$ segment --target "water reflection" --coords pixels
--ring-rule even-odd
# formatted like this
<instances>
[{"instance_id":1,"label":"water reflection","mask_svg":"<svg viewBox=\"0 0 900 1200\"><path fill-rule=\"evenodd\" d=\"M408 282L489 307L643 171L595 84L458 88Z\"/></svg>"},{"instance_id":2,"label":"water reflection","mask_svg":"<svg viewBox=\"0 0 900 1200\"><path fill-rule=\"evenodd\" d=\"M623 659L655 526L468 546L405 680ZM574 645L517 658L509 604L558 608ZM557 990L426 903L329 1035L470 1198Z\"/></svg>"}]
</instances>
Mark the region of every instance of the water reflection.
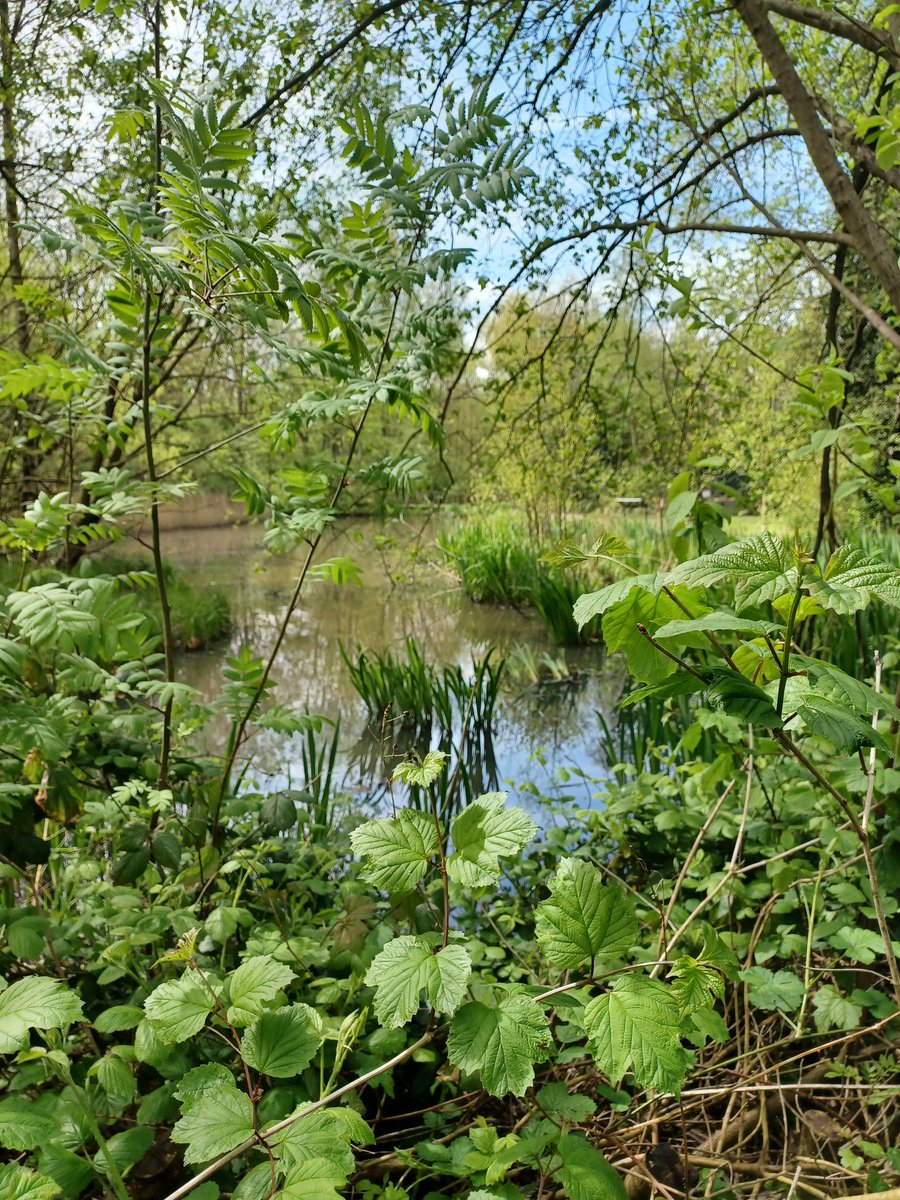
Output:
<instances>
[{"instance_id":1,"label":"water reflection","mask_svg":"<svg viewBox=\"0 0 900 1200\"><path fill-rule=\"evenodd\" d=\"M384 797L395 754L390 730L372 730L340 654L340 644L403 656L404 641L412 634L428 662L458 665L470 676L473 662L493 646L503 654L522 642L531 646L537 658L553 648L538 621L526 613L470 603L437 566L424 566L397 583L386 576L382 557L371 549L375 533L392 533L398 541L412 542L418 531L366 522L336 530L320 557L353 556L363 568L363 585L342 587L322 582L311 583L293 617L275 672L277 701L340 721L339 772L345 791L363 801ZM596 710L609 712L622 683L619 674L605 663L598 648L568 648L566 657L580 670L576 682L525 687L507 683L497 703L491 739L472 752L469 765L483 787L578 797L579 803L589 802L591 789L579 775L603 775ZM256 656L270 652L295 581L300 555L272 558L262 554L260 529L248 526L165 532L165 555L199 586L225 589L232 607L233 629L223 644L179 658L179 677L211 701L219 692L223 660L247 645ZM266 791L304 783L300 738L258 729L245 746L250 766L244 781ZM224 721L210 730L210 748L224 744ZM426 551L433 542L433 531L417 539ZM421 754L432 747L415 746Z\"/></svg>"}]
</instances>

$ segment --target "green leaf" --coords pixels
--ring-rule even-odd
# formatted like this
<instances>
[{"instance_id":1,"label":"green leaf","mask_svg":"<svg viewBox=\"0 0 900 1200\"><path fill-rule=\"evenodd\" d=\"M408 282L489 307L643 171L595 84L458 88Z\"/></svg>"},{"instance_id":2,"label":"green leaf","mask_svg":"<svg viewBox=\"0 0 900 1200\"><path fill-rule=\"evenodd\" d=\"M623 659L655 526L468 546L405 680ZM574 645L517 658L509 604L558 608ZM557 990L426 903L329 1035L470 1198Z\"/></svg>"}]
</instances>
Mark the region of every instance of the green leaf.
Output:
<instances>
[{"instance_id":1,"label":"green leaf","mask_svg":"<svg viewBox=\"0 0 900 1200\"><path fill-rule=\"evenodd\" d=\"M492 1095L502 1096L510 1092L522 1096L534 1080L533 1064L546 1060L552 1040L548 1020L543 1011L526 994L511 992L503 996L494 1008L476 1000L464 1005L453 1018L447 1045L448 1059L463 1071L479 1073L484 1088Z\"/></svg>"},{"instance_id":2,"label":"green leaf","mask_svg":"<svg viewBox=\"0 0 900 1200\"><path fill-rule=\"evenodd\" d=\"M717 668L710 673L712 681L706 693L707 700L711 707L736 717L744 722L768 729L780 728L782 723L774 704L767 692L740 674L727 668Z\"/></svg>"},{"instance_id":3,"label":"green leaf","mask_svg":"<svg viewBox=\"0 0 900 1200\"><path fill-rule=\"evenodd\" d=\"M265 797L260 805L259 812L260 824L268 830L275 832L284 832L293 828L297 823L297 806L296 797L300 794L290 790L286 790L269 794Z\"/></svg>"},{"instance_id":4,"label":"green leaf","mask_svg":"<svg viewBox=\"0 0 900 1200\"><path fill-rule=\"evenodd\" d=\"M843 951L845 957L855 962L867 965L884 956L884 946L880 935L874 931L851 925L836 931L829 939L832 945Z\"/></svg>"},{"instance_id":5,"label":"green leaf","mask_svg":"<svg viewBox=\"0 0 900 1200\"><path fill-rule=\"evenodd\" d=\"M805 670L812 685L809 690L857 714L870 717L878 712L893 719L900 719L900 710L888 694L880 693L860 679L847 674L831 664L804 656L794 655L791 661L792 667Z\"/></svg>"},{"instance_id":6,"label":"green leaf","mask_svg":"<svg viewBox=\"0 0 900 1200\"><path fill-rule=\"evenodd\" d=\"M447 870L450 877L464 886L475 887L487 886L498 882L502 873L498 858L516 855L537 833L537 826L520 808L505 808L506 792L484 794L468 805L451 825L451 836L455 851L447 858Z\"/></svg>"},{"instance_id":7,"label":"green leaf","mask_svg":"<svg viewBox=\"0 0 900 1200\"><path fill-rule=\"evenodd\" d=\"M741 979L749 985L749 997L751 1004L765 1011L781 1011L787 1013L796 1012L802 1003L805 992L803 982L792 972L785 970L774 971L761 967L755 966L741 971Z\"/></svg>"},{"instance_id":8,"label":"green leaf","mask_svg":"<svg viewBox=\"0 0 900 1200\"><path fill-rule=\"evenodd\" d=\"M136 1006L124 1005L118 1005L106 1009L97 1016L93 1023L95 1031L104 1034L124 1031L136 1028L144 1017L144 1011Z\"/></svg>"},{"instance_id":9,"label":"green leaf","mask_svg":"<svg viewBox=\"0 0 900 1200\"><path fill-rule=\"evenodd\" d=\"M30 1029L44 1030L61 1027L82 1017L82 1006L79 997L62 982L44 977L32 976L17 981L0 993L0 1053L6 1054L15 1053L27 1044L27 1034Z\"/></svg>"},{"instance_id":10,"label":"green leaf","mask_svg":"<svg viewBox=\"0 0 900 1200\"><path fill-rule=\"evenodd\" d=\"M900 608L900 569L890 564L869 557L862 550L845 545L835 550L820 578L810 577L807 581L807 587L811 595L825 607L846 615L865 607L875 597L896 608Z\"/></svg>"},{"instance_id":11,"label":"green leaf","mask_svg":"<svg viewBox=\"0 0 900 1200\"><path fill-rule=\"evenodd\" d=\"M583 1123L596 1113L597 1107L594 1101L588 1096L570 1092L566 1084L561 1082L554 1082L545 1085L538 1090L536 1100L545 1114L552 1119L574 1123Z\"/></svg>"},{"instance_id":12,"label":"green leaf","mask_svg":"<svg viewBox=\"0 0 900 1200\"><path fill-rule=\"evenodd\" d=\"M375 1011L380 1023L390 1028L398 1027L408 1022L419 1009L420 995L423 989L429 1006L436 1011L451 1014L455 1012L464 997L471 970L469 956L463 947L452 944L438 950L441 940L440 935L435 933L416 936L401 936L388 943L372 962L365 978L366 983L375 988Z\"/></svg>"},{"instance_id":13,"label":"green leaf","mask_svg":"<svg viewBox=\"0 0 900 1200\"><path fill-rule=\"evenodd\" d=\"M433 820L425 814L404 808L396 818L368 821L351 833L351 843L354 853L364 859L363 877L380 889L400 894L412 891L425 875L430 861L440 853L438 833Z\"/></svg>"},{"instance_id":14,"label":"green leaf","mask_svg":"<svg viewBox=\"0 0 900 1200\"><path fill-rule=\"evenodd\" d=\"M798 572L792 555L782 539L768 533L763 533L723 547L713 553L681 564L665 577L666 584L679 583L694 587L708 588L723 581L734 585L736 612L776 599L797 589Z\"/></svg>"},{"instance_id":15,"label":"green leaf","mask_svg":"<svg viewBox=\"0 0 900 1200\"><path fill-rule=\"evenodd\" d=\"M668 975L675 981L672 985L672 990L680 1002L684 1014L688 1014L696 1010L712 1006L714 1000L724 998L724 982L722 976L718 970L690 956L682 956L676 960Z\"/></svg>"},{"instance_id":16,"label":"green leaf","mask_svg":"<svg viewBox=\"0 0 900 1200\"><path fill-rule=\"evenodd\" d=\"M602 625L603 640L609 653L620 651L624 653L629 671L639 682L659 683L675 672L677 664L661 653L641 631L640 626L652 635L659 628L683 615L682 611L670 596L665 594L656 595L642 590L632 590L626 597L610 607L603 618Z\"/></svg>"},{"instance_id":17,"label":"green leaf","mask_svg":"<svg viewBox=\"0 0 900 1200\"><path fill-rule=\"evenodd\" d=\"M53 1200L61 1193L57 1182L37 1174L15 1164L0 1165L0 1194L4 1200Z\"/></svg>"},{"instance_id":18,"label":"green leaf","mask_svg":"<svg viewBox=\"0 0 900 1200\"><path fill-rule=\"evenodd\" d=\"M372 1131L359 1115L352 1110L344 1108L325 1108L308 1114L273 1137L272 1144L277 1147L279 1157L287 1166L317 1158L326 1159L346 1175L353 1171L355 1163L351 1142L362 1145L371 1143L374 1139Z\"/></svg>"},{"instance_id":19,"label":"green leaf","mask_svg":"<svg viewBox=\"0 0 900 1200\"><path fill-rule=\"evenodd\" d=\"M619 887L604 885L600 871L583 859L569 858L561 860L556 875L550 882L551 897L540 904L536 911L536 931L541 952L558 969L569 969L598 958L608 959L617 957L630 948L637 936L638 926L625 894Z\"/></svg>"},{"instance_id":20,"label":"green leaf","mask_svg":"<svg viewBox=\"0 0 900 1200\"><path fill-rule=\"evenodd\" d=\"M817 1031L821 1033L834 1029L843 1030L852 1030L859 1027L862 1016L862 1008L844 996L832 985L824 985L818 989L813 998L814 1020Z\"/></svg>"},{"instance_id":21,"label":"green leaf","mask_svg":"<svg viewBox=\"0 0 900 1200\"><path fill-rule=\"evenodd\" d=\"M155 1130L145 1127L133 1127L107 1138L106 1149L120 1172L124 1173L144 1158L155 1141ZM95 1153L93 1161L94 1166L101 1174L108 1174L109 1167L104 1152L101 1148Z\"/></svg>"},{"instance_id":22,"label":"green leaf","mask_svg":"<svg viewBox=\"0 0 900 1200\"><path fill-rule=\"evenodd\" d=\"M62 1146L50 1143L44 1146L39 1158L39 1166L40 1172L58 1184L67 1200L78 1197L96 1177L91 1163L72 1151Z\"/></svg>"},{"instance_id":23,"label":"green leaf","mask_svg":"<svg viewBox=\"0 0 900 1200\"><path fill-rule=\"evenodd\" d=\"M640 1086L675 1093L680 1089L687 1069L687 1060L680 1043L681 1007L677 998L670 989L658 981L637 975L624 975L617 979L610 991L592 1000L584 1010L584 1021L598 1068L617 1086L629 1069Z\"/></svg>"},{"instance_id":24,"label":"green leaf","mask_svg":"<svg viewBox=\"0 0 900 1200\"><path fill-rule=\"evenodd\" d=\"M300 1073L312 1060L323 1040L323 1024L317 1012L305 1004L296 1004L290 1007L263 1013L246 1031L242 1040L241 1051L244 1061L261 1073L277 1078L288 1078Z\"/></svg>"},{"instance_id":25,"label":"green leaf","mask_svg":"<svg viewBox=\"0 0 900 1200\"><path fill-rule=\"evenodd\" d=\"M31 1103L23 1099L7 1099L0 1102L0 1147L10 1150L19 1151L31 1150L52 1140L58 1133L58 1124L36 1111Z\"/></svg>"},{"instance_id":26,"label":"green leaf","mask_svg":"<svg viewBox=\"0 0 900 1200\"><path fill-rule=\"evenodd\" d=\"M187 1164L207 1162L233 1149L253 1135L253 1109L249 1096L239 1091L229 1078L229 1084L220 1083L203 1089L195 1096L185 1101L183 1114L170 1133L172 1141L185 1145L184 1160Z\"/></svg>"},{"instance_id":27,"label":"green leaf","mask_svg":"<svg viewBox=\"0 0 900 1200\"><path fill-rule=\"evenodd\" d=\"M197 1033L204 1025L215 1004L214 998L195 972L188 969L181 978L161 984L145 1001L144 1009L158 1039L165 1044L173 1044L183 1041Z\"/></svg>"},{"instance_id":28,"label":"green leaf","mask_svg":"<svg viewBox=\"0 0 900 1200\"><path fill-rule=\"evenodd\" d=\"M573 616L580 630L594 617L603 614L613 605L629 596L634 588L656 593L659 587L658 575L650 574L625 577L596 592L584 594L577 599L573 608Z\"/></svg>"},{"instance_id":29,"label":"green leaf","mask_svg":"<svg viewBox=\"0 0 900 1200\"><path fill-rule=\"evenodd\" d=\"M764 634L780 635L782 627L771 622L747 620L723 608L700 617L691 619L676 619L668 622L655 631L654 637L658 640L682 639L690 635L707 632L731 632L747 634L753 637L758 637Z\"/></svg>"},{"instance_id":30,"label":"green leaf","mask_svg":"<svg viewBox=\"0 0 900 1200\"><path fill-rule=\"evenodd\" d=\"M851 753L863 747L874 747L888 754L889 748L885 740L871 724L833 701L812 692L805 692L801 703L796 705L796 713L810 732L831 742L839 753Z\"/></svg>"},{"instance_id":31,"label":"green leaf","mask_svg":"<svg viewBox=\"0 0 900 1200\"><path fill-rule=\"evenodd\" d=\"M230 975L229 984L230 1006L227 1011L228 1021L235 1025L246 1025L265 1010L269 1002L294 979L294 971L270 955L259 955L247 959Z\"/></svg>"},{"instance_id":32,"label":"green leaf","mask_svg":"<svg viewBox=\"0 0 900 1200\"><path fill-rule=\"evenodd\" d=\"M567 1200L628 1200L622 1178L603 1156L580 1135L571 1133L561 1138L557 1147L562 1163L560 1178Z\"/></svg>"},{"instance_id":33,"label":"green leaf","mask_svg":"<svg viewBox=\"0 0 900 1200\"><path fill-rule=\"evenodd\" d=\"M409 786L427 787L436 780L443 770L448 756L445 752L437 750L427 752L421 763L411 760L406 760L397 764L392 774L392 780L401 782Z\"/></svg>"},{"instance_id":34,"label":"green leaf","mask_svg":"<svg viewBox=\"0 0 900 1200\"><path fill-rule=\"evenodd\" d=\"M346 1185L347 1174L332 1161L326 1158L317 1157L308 1159L289 1168L286 1174L282 1188L277 1194L278 1200L340 1200L340 1193Z\"/></svg>"}]
</instances>

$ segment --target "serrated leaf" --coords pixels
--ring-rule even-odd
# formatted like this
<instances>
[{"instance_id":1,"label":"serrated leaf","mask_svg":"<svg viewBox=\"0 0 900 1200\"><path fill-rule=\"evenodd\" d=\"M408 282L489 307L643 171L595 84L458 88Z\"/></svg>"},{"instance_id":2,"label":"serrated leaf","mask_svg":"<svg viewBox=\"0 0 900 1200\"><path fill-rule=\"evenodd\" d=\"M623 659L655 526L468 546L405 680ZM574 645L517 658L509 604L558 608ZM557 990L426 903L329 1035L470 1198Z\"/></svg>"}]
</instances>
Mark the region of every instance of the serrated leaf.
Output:
<instances>
[{"instance_id":1,"label":"serrated leaf","mask_svg":"<svg viewBox=\"0 0 900 1200\"><path fill-rule=\"evenodd\" d=\"M851 1030L858 1028L862 1017L862 1008L844 996L832 985L826 984L818 989L813 998L814 1022L818 1033L826 1032L832 1029Z\"/></svg>"},{"instance_id":2,"label":"serrated leaf","mask_svg":"<svg viewBox=\"0 0 900 1200\"><path fill-rule=\"evenodd\" d=\"M464 886L475 887L485 886L498 882L501 875L500 858L516 854L537 834L537 826L523 810L513 807L505 808L506 792L484 794L472 802L456 817L451 827L451 837L455 850L447 859L447 870L450 877Z\"/></svg>"},{"instance_id":3,"label":"serrated leaf","mask_svg":"<svg viewBox=\"0 0 900 1200\"><path fill-rule=\"evenodd\" d=\"M792 972L785 970L773 971L767 968L755 966L741 971L741 979L749 985L749 1001L758 1008L767 1011L796 1012L802 1003L805 992L803 981Z\"/></svg>"},{"instance_id":4,"label":"serrated leaf","mask_svg":"<svg viewBox=\"0 0 900 1200\"><path fill-rule=\"evenodd\" d=\"M106 1140L106 1151L111 1156L119 1171L124 1173L145 1157L155 1140L155 1130L145 1127L134 1127L115 1134ZM102 1174L109 1172L105 1152L101 1149L95 1153L93 1161L95 1168Z\"/></svg>"},{"instance_id":5,"label":"serrated leaf","mask_svg":"<svg viewBox=\"0 0 900 1200\"><path fill-rule=\"evenodd\" d=\"M95 1178L95 1173L91 1163L65 1147L51 1143L46 1145L39 1155L39 1169L41 1174L53 1180L61 1189L67 1200L75 1200Z\"/></svg>"},{"instance_id":6,"label":"serrated leaf","mask_svg":"<svg viewBox=\"0 0 900 1200\"><path fill-rule=\"evenodd\" d=\"M797 589L798 573L792 554L782 540L769 533L763 533L723 547L713 553L684 563L673 569L665 578L666 584L681 583L693 587L707 588L721 582L733 583L735 590L735 607L738 613L749 607L754 607Z\"/></svg>"},{"instance_id":7,"label":"serrated leaf","mask_svg":"<svg viewBox=\"0 0 900 1200\"><path fill-rule=\"evenodd\" d=\"M537 1102L544 1113L552 1119L566 1121L570 1123L581 1123L587 1121L598 1110L595 1102L588 1096L570 1092L566 1084L561 1082L552 1082L541 1087L536 1095Z\"/></svg>"},{"instance_id":8,"label":"serrated leaf","mask_svg":"<svg viewBox=\"0 0 900 1200\"><path fill-rule=\"evenodd\" d=\"M634 588L656 593L659 586L659 577L654 574L644 574L625 578L614 582L596 592L584 594L577 599L573 608L573 615L579 629L583 628L593 617L604 614L611 606L629 596Z\"/></svg>"},{"instance_id":9,"label":"serrated leaf","mask_svg":"<svg viewBox=\"0 0 900 1200\"><path fill-rule=\"evenodd\" d=\"M675 1094L682 1084L687 1068L687 1060L680 1043L681 1009L677 997L661 982L638 975L624 975L617 979L610 991L592 1000L584 1010L584 1021L598 1068L617 1086L629 1069L641 1086Z\"/></svg>"},{"instance_id":10,"label":"serrated leaf","mask_svg":"<svg viewBox=\"0 0 900 1200\"><path fill-rule=\"evenodd\" d=\"M697 633L714 632L733 632L746 634L756 637L766 634L779 636L781 632L781 626L765 621L749 620L723 609L692 619L676 619L668 622L656 630L654 637L658 640L679 640Z\"/></svg>"},{"instance_id":11,"label":"serrated leaf","mask_svg":"<svg viewBox=\"0 0 900 1200\"><path fill-rule=\"evenodd\" d=\"M795 654L792 658L792 667L805 670L811 683L810 690L859 715L871 716L877 712L895 719L900 719L900 710L888 694L880 693L860 679L847 674L831 664Z\"/></svg>"},{"instance_id":12,"label":"serrated leaf","mask_svg":"<svg viewBox=\"0 0 900 1200\"><path fill-rule=\"evenodd\" d=\"M294 979L294 972L286 965L269 955L259 955L246 959L230 976L229 985L230 1005L226 1013L229 1023L240 1026L248 1024L265 1010L269 1002Z\"/></svg>"},{"instance_id":13,"label":"serrated leaf","mask_svg":"<svg viewBox=\"0 0 900 1200\"><path fill-rule=\"evenodd\" d=\"M590 1145L583 1136L576 1134L567 1134L559 1140L557 1150L562 1161L560 1179L568 1200L627 1200L627 1195L622 1178L597 1149Z\"/></svg>"},{"instance_id":14,"label":"serrated leaf","mask_svg":"<svg viewBox=\"0 0 900 1200\"><path fill-rule=\"evenodd\" d=\"M706 694L710 706L738 718L744 722L767 729L780 728L782 723L771 697L761 688L739 673L726 668L717 668L710 673L711 683Z\"/></svg>"},{"instance_id":15,"label":"serrated leaf","mask_svg":"<svg viewBox=\"0 0 900 1200\"><path fill-rule=\"evenodd\" d=\"M868 965L884 955L884 947L880 935L874 931L857 926L851 925L843 928L832 934L829 940L835 947L842 950L845 957L854 962Z\"/></svg>"},{"instance_id":16,"label":"serrated leaf","mask_svg":"<svg viewBox=\"0 0 900 1200\"><path fill-rule=\"evenodd\" d=\"M32 976L17 981L0 993L0 1053L7 1054L14 1053L24 1046L30 1029L42 1030L59 1027L82 1018L82 1005L78 996L60 981L44 977Z\"/></svg>"},{"instance_id":17,"label":"serrated leaf","mask_svg":"<svg viewBox=\"0 0 900 1200\"><path fill-rule=\"evenodd\" d=\"M722 999L724 992L724 982L721 974L715 969L690 956L682 956L675 961L668 975L673 979L672 989L680 1003L684 1014L689 1014L696 1010L712 1006L714 999Z\"/></svg>"},{"instance_id":18,"label":"serrated leaf","mask_svg":"<svg viewBox=\"0 0 900 1200\"><path fill-rule=\"evenodd\" d=\"M207 1162L233 1149L253 1135L253 1109L249 1096L241 1092L232 1083L204 1089L188 1103L181 1118L172 1129L171 1141L185 1145L184 1160L187 1164Z\"/></svg>"},{"instance_id":19,"label":"serrated leaf","mask_svg":"<svg viewBox=\"0 0 900 1200\"><path fill-rule=\"evenodd\" d=\"M866 607L873 596L894 607L900 607L900 570L891 564L867 556L861 549L843 545L834 552L820 578L810 577L807 582L809 593L825 607L846 615Z\"/></svg>"},{"instance_id":20,"label":"serrated leaf","mask_svg":"<svg viewBox=\"0 0 900 1200\"><path fill-rule=\"evenodd\" d=\"M598 958L608 959L617 957L632 945L638 934L637 923L624 892L616 886L605 885L600 872L585 860L569 858L561 860L556 875L550 882L551 897L540 904L536 911L536 932L541 951L556 968L569 969Z\"/></svg>"},{"instance_id":21,"label":"serrated leaf","mask_svg":"<svg viewBox=\"0 0 900 1200\"><path fill-rule=\"evenodd\" d=\"M375 1011L380 1023L392 1029L407 1023L418 1010L422 990L430 1007L439 1012L453 1014L463 999L471 970L471 962L463 946L451 944L438 950L441 940L439 934L425 934L418 936L401 936L387 943L371 964L365 978L366 983L375 988Z\"/></svg>"},{"instance_id":22,"label":"serrated leaf","mask_svg":"<svg viewBox=\"0 0 900 1200\"><path fill-rule=\"evenodd\" d=\"M637 681L651 684L660 682L675 672L677 664L661 653L641 631L643 626L652 636L657 629L682 615L682 611L670 596L641 590L632 590L628 596L609 607L603 618L601 627L604 643L609 654L618 651L624 652L629 671Z\"/></svg>"},{"instance_id":23,"label":"serrated leaf","mask_svg":"<svg viewBox=\"0 0 900 1200\"><path fill-rule=\"evenodd\" d=\"M424 788L429 786L436 780L443 770L448 756L445 752L438 750L428 751L421 763L413 760L404 760L397 764L392 774L392 780L401 782L409 786Z\"/></svg>"},{"instance_id":24,"label":"serrated leaf","mask_svg":"<svg viewBox=\"0 0 900 1200\"><path fill-rule=\"evenodd\" d=\"M196 974L189 970L181 978L161 984L145 1001L144 1010L157 1038L165 1044L175 1044L193 1036L203 1027L215 1003L214 998Z\"/></svg>"},{"instance_id":25,"label":"serrated leaf","mask_svg":"<svg viewBox=\"0 0 900 1200\"><path fill-rule=\"evenodd\" d=\"M15 1164L0 1165L0 1193L4 1200L52 1200L60 1195L60 1188L56 1182L26 1169Z\"/></svg>"},{"instance_id":26,"label":"serrated leaf","mask_svg":"<svg viewBox=\"0 0 900 1200\"><path fill-rule=\"evenodd\" d=\"M340 1200L340 1192L346 1184L347 1176L332 1160L317 1157L308 1159L291 1167L286 1173L283 1185L277 1194L277 1200Z\"/></svg>"},{"instance_id":27,"label":"serrated leaf","mask_svg":"<svg viewBox=\"0 0 900 1200\"><path fill-rule=\"evenodd\" d=\"M289 1078L302 1072L318 1051L324 1036L321 1018L315 1010L304 1004L295 1005L264 1013L246 1030L241 1045L241 1053L245 1062L262 1073L277 1078Z\"/></svg>"},{"instance_id":28,"label":"serrated leaf","mask_svg":"<svg viewBox=\"0 0 900 1200\"><path fill-rule=\"evenodd\" d=\"M483 1087L492 1095L502 1096L510 1092L522 1096L534 1080L534 1063L545 1061L552 1039L546 1014L527 996L521 993L507 993L493 1008L479 1001L467 1003L457 1012L452 1021L447 1046L449 1060L464 1071L479 1073Z\"/></svg>"},{"instance_id":29,"label":"serrated leaf","mask_svg":"<svg viewBox=\"0 0 900 1200\"><path fill-rule=\"evenodd\" d=\"M351 843L354 853L364 859L363 876L375 886L389 892L402 894L413 890L426 874L430 860L438 855L440 848L437 830L433 820L425 814L404 808L396 818L367 821L351 833Z\"/></svg>"},{"instance_id":30,"label":"serrated leaf","mask_svg":"<svg viewBox=\"0 0 900 1200\"><path fill-rule=\"evenodd\" d=\"M831 742L839 753L851 753L863 747L874 747L888 754L889 748L885 740L870 723L825 697L808 690L796 707L796 714L803 722L809 731Z\"/></svg>"},{"instance_id":31,"label":"serrated leaf","mask_svg":"<svg viewBox=\"0 0 900 1200\"><path fill-rule=\"evenodd\" d=\"M207 1063L201 1066L193 1068L185 1073L178 1082L174 1094L185 1110L207 1093L234 1086L234 1079L230 1070L222 1064Z\"/></svg>"},{"instance_id":32,"label":"serrated leaf","mask_svg":"<svg viewBox=\"0 0 900 1200\"><path fill-rule=\"evenodd\" d=\"M52 1140L58 1131L57 1123L42 1115L25 1099L7 1099L0 1102L0 1147L15 1151L29 1151Z\"/></svg>"},{"instance_id":33,"label":"serrated leaf","mask_svg":"<svg viewBox=\"0 0 900 1200\"><path fill-rule=\"evenodd\" d=\"M318 1158L326 1159L346 1175L353 1171L355 1164L351 1143L363 1145L373 1142L373 1133L358 1114L346 1108L326 1108L310 1113L274 1136L272 1143L277 1149L279 1157L285 1164L290 1165Z\"/></svg>"}]
</instances>

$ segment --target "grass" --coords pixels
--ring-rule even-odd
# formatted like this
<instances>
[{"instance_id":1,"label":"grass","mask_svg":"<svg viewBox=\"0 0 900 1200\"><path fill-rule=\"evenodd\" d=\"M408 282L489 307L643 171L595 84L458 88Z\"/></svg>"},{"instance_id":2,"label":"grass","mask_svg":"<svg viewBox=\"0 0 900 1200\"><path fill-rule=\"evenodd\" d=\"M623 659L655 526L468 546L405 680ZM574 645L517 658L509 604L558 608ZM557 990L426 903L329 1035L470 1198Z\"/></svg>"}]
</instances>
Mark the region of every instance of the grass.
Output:
<instances>
[{"instance_id":1,"label":"grass","mask_svg":"<svg viewBox=\"0 0 900 1200\"><path fill-rule=\"evenodd\" d=\"M572 608L577 597L593 586L585 572L546 565L540 558L549 546L535 546L522 526L509 518L498 516L488 521L465 524L452 533L438 536L437 543L446 561L454 566L466 595L475 602L534 608L543 621L551 639L560 644L580 644L591 640L590 630L579 631L572 616Z\"/></svg>"}]
</instances>

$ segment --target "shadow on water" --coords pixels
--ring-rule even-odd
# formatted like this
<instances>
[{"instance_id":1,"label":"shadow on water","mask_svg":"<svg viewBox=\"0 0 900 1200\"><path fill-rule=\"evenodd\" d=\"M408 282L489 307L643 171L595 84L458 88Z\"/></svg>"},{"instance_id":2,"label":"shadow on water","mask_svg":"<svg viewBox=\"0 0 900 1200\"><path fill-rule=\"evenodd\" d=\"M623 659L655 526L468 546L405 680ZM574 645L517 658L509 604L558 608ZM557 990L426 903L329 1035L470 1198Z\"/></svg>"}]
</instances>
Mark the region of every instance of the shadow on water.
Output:
<instances>
[{"instance_id":1,"label":"shadow on water","mask_svg":"<svg viewBox=\"0 0 900 1200\"><path fill-rule=\"evenodd\" d=\"M372 521L337 529L322 556L352 555L363 569L361 587L311 582L293 618L275 670L277 701L340 723L341 733L333 773L340 790L361 803L388 805L391 797L390 773L399 757L412 750L421 755L448 742L458 747L464 721L457 698L450 727L398 729L400 713L375 716L358 694L340 647L401 658L411 637L426 663L471 681L477 665L491 650L497 661L524 643L538 656L558 652L535 617L513 609L473 604L437 566L425 566L397 583L386 575L382 556L370 547L385 527ZM566 654L575 679L528 685L505 679L486 729L467 739L462 760L466 791L509 790L527 798L536 792L591 802L590 778L606 774L597 711L610 714L621 685L621 675L605 662L599 647L571 647ZM165 554L196 586L225 589L231 605L233 629L222 643L179 658L179 676L209 702L219 695L223 661L247 645L253 654L265 656L271 649L295 580L300 555L274 558L263 553L259 529L243 526L169 531L165 539ZM304 738L257 729L248 742L245 785L264 792L299 786L305 782ZM208 734L210 749L225 744L225 719L213 722ZM412 541L415 531L389 529L399 543Z\"/></svg>"}]
</instances>

